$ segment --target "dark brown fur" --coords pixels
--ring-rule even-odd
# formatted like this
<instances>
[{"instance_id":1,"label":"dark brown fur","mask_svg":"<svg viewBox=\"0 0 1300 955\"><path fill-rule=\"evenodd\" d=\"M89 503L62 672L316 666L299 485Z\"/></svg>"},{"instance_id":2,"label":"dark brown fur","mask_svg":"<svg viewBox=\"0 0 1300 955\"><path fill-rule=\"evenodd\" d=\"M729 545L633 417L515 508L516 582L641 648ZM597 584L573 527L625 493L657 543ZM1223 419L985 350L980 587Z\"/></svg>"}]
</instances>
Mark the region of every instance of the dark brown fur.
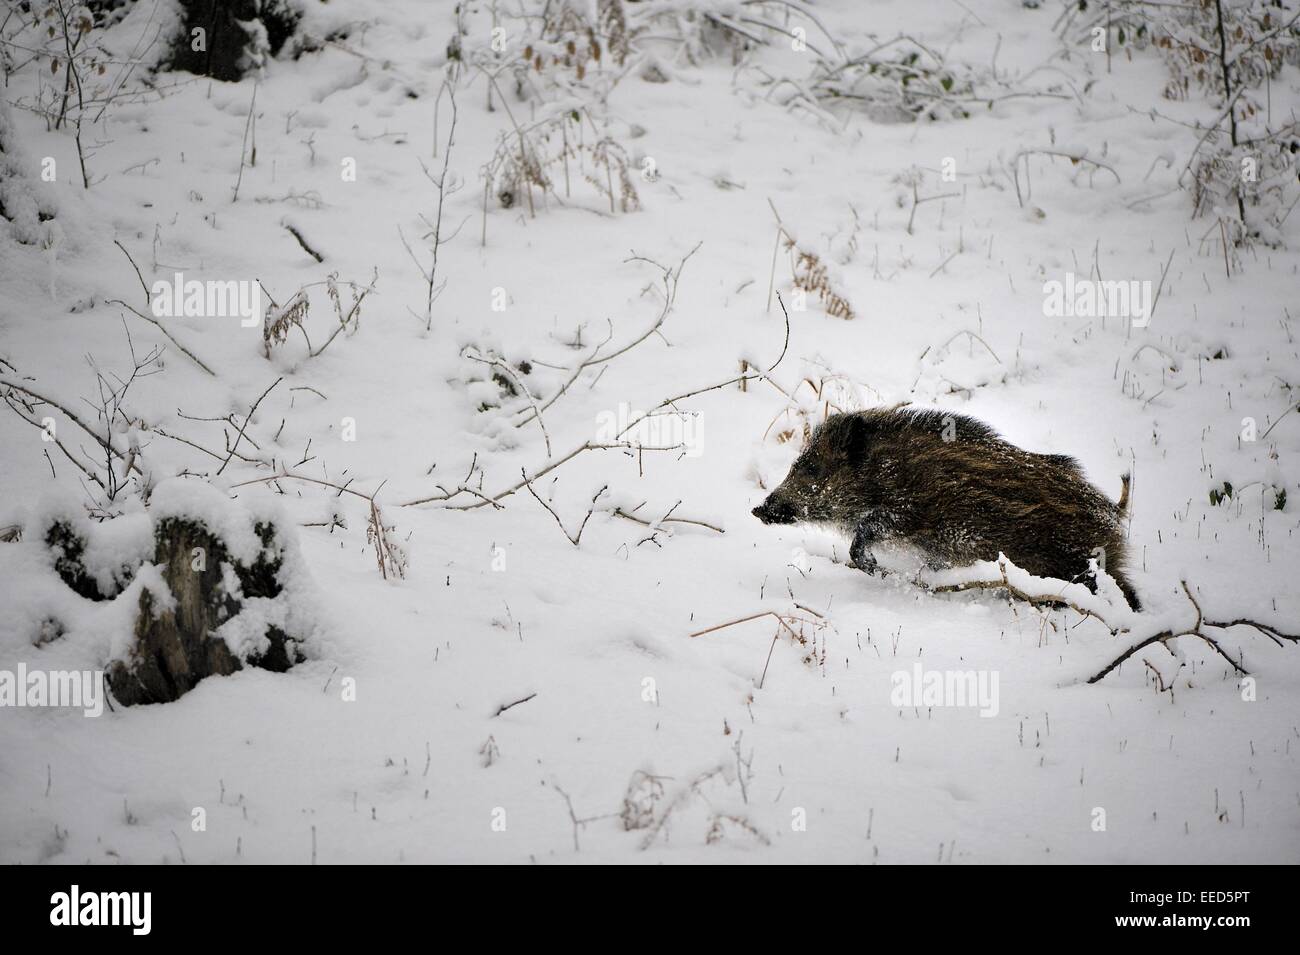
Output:
<instances>
[{"instance_id":1,"label":"dark brown fur","mask_svg":"<svg viewBox=\"0 0 1300 955\"><path fill-rule=\"evenodd\" d=\"M997 558L999 551L1018 566L1035 575L1082 582L1095 589L1088 562L1091 557L1114 579L1134 610L1140 608L1138 597L1124 573L1125 545L1122 521L1127 508L1128 478L1125 474L1119 503L1112 502L1086 480L1078 463L1071 456L1030 453L1008 443L980 421L942 411L902 409L865 411L831 416L816 430L784 481L753 513L767 524L788 524L803 521L834 526L852 537L850 556L855 566L872 573L877 565L869 549L875 542L900 541L920 547L935 566L959 566Z\"/></svg>"}]
</instances>

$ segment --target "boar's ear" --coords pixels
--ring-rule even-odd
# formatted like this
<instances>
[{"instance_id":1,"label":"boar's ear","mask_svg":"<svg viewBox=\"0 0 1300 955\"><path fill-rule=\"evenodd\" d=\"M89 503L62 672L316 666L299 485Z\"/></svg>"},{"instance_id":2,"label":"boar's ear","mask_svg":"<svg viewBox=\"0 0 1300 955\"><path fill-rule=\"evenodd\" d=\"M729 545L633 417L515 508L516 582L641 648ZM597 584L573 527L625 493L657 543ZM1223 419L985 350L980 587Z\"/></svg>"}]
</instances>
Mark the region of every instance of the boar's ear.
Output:
<instances>
[{"instance_id":1,"label":"boar's ear","mask_svg":"<svg viewBox=\"0 0 1300 955\"><path fill-rule=\"evenodd\" d=\"M865 418L858 414L847 414L843 426L841 445L847 457L852 461L861 460L865 455L867 450L869 426Z\"/></svg>"}]
</instances>

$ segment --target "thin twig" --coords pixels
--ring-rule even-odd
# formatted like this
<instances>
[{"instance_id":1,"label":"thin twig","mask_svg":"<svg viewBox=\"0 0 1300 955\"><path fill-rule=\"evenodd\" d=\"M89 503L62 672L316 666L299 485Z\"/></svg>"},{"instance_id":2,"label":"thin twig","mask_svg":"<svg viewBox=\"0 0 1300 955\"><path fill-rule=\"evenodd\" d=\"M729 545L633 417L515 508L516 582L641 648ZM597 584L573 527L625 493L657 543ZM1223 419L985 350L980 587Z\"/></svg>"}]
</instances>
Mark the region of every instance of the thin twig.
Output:
<instances>
[{"instance_id":1,"label":"thin twig","mask_svg":"<svg viewBox=\"0 0 1300 955\"><path fill-rule=\"evenodd\" d=\"M509 703L500 705L494 713L493 718L499 716L506 711L514 707L531 700L539 694L534 692L522 698Z\"/></svg>"},{"instance_id":2,"label":"thin twig","mask_svg":"<svg viewBox=\"0 0 1300 955\"><path fill-rule=\"evenodd\" d=\"M240 441L244 437L244 432L261 402L283 379L282 377L275 380L262 394L252 406L239 430L236 438L231 447L230 452L216 473L220 476L234 455Z\"/></svg>"}]
</instances>

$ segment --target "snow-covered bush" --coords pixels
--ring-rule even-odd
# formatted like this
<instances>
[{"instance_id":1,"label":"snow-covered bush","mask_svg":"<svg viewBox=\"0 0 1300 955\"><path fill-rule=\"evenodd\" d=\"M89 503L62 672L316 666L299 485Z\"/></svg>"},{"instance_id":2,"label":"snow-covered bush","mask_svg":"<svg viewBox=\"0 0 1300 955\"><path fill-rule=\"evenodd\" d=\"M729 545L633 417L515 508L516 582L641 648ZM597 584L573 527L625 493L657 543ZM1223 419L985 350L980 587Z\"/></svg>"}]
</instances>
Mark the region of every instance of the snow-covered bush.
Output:
<instances>
[{"instance_id":1,"label":"snow-covered bush","mask_svg":"<svg viewBox=\"0 0 1300 955\"><path fill-rule=\"evenodd\" d=\"M29 173L35 167L27 153L19 144L11 113L6 103L0 99L0 243L11 241L19 244L49 248L58 243L58 225L55 221L55 209L50 199L38 190Z\"/></svg>"},{"instance_id":2,"label":"snow-covered bush","mask_svg":"<svg viewBox=\"0 0 1300 955\"><path fill-rule=\"evenodd\" d=\"M1236 245L1255 239L1274 246L1282 243L1281 227L1300 196L1296 159L1300 146L1300 130L1294 116L1271 115L1271 88L1285 69L1300 66L1300 20L1293 9L1263 0L1200 0L1179 4L1151 4L1135 0L1122 0L1095 17L1089 29L1107 29L1107 42L1144 48L1149 44L1159 50L1170 72L1163 93L1170 100L1186 100L1196 94L1206 95L1218 113L1198 142L1188 166L1194 217L1211 216L1224 224L1225 236Z\"/></svg>"},{"instance_id":3,"label":"snow-covered bush","mask_svg":"<svg viewBox=\"0 0 1300 955\"><path fill-rule=\"evenodd\" d=\"M233 0L215 4L207 0L179 0L183 18L181 27L173 37L167 68L187 71L225 81L235 81L252 71L260 69L285 46L297 27L302 14L287 0Z\"/></svg>"}]
</instances>

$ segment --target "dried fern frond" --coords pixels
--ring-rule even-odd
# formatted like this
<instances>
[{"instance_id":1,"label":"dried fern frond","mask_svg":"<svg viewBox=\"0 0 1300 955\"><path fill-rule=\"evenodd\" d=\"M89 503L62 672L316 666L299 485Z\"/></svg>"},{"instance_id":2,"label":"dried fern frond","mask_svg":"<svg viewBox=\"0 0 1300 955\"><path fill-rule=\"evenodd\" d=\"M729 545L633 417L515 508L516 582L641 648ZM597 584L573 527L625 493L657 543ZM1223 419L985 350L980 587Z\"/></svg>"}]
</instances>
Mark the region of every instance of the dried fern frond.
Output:
<instances>
[{"instance_id":1,"label":"dried fern frond","mask_svg":"<svg viewBox=\"0 0 1300 955\"><path fill-rule=\"evenodd\" d=\"M309 300L305 290L300 288L283 306L268 305L263 326L264 352L268 358L273 347L283 344L287 339L291 329L295 327L301 329L309 310Z\"/></svg>"},{"instance_id":2,"label":"dried fern frond","mask_svg":"<svg viewBox=\"0 0 1300 955\"><path fill-rule=\"evenodd\" d=\"M795 287L810 292L816 293L828 315L850 321L855 315L847 299L835 291L831 284L826 266L815 253L800 249L789 243L788 247L793 248L797 254L793 272L793 283Z\"/></svg>"}]
</instances>

